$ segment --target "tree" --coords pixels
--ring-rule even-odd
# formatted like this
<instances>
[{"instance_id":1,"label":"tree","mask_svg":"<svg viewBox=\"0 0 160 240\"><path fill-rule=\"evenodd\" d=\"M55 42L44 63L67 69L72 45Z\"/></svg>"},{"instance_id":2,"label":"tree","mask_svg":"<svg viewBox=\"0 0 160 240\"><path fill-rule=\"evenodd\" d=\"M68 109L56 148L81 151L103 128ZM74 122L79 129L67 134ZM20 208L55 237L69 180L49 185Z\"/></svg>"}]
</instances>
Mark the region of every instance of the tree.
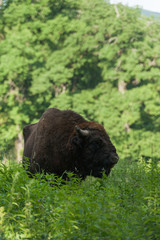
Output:
<instances>
[{"instance_id":1,"label":"tree","mask_svg":"<svg viewBox=\"0 0 160 240\"><path fill-rule=\"evenodd\" d=\"M82 0L78 1L70 0L29 0L25 1L19 0L4 1L0 9L0 125L0 141L1 151L7 151L22 141L21 130L24 125L37 121L46 108L50 107L72 108L91 120L95 120L104 124L122 151L124 144L130 156L138 151L142 144L140 137L144 140L148 137L151 131L151 124L155 130L152 138L159 137L157 124L159 117L159 80L160 72L159 68L160 60L158 53L160 47L158 43L160 39L159 29L160 21L142 17L139 10L120 5L112 5L103 0ZM144 153L149 154L146 149L150 141L143 148ZM136 138L137 144L134 144Z\"/></svg>"}]
</instances>

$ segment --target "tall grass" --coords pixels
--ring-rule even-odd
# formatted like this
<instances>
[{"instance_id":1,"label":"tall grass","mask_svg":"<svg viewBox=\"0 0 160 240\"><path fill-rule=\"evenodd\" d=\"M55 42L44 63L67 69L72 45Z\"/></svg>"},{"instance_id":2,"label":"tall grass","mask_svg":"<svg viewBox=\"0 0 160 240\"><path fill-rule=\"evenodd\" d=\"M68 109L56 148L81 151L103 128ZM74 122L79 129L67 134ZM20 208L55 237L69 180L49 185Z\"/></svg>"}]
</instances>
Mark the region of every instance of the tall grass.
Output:
<instances>
[{"instance_id":1,"label":"tall grass","mask_svg":"<svg viewBox=\"0 0 160 240\"><path fill-rule=\"evenodd\" d=\"M140 240L156 240L160 239L160 164L151 160L147 164L142 158L138 162L126 162L122 159L112 171L109 177L105 176L101 179L90 177L82 182L71 174L69 174L70 181L62 185L62 180L52 175L37 174L35 178L29 178L21 166L13 162L9 162L5 164L0 164L0 240L11 240L28 239L32 240L49 239L79 240L83 239L90 240L110 239L121 240L135 239Z\"/></svg>"}]
</instances>

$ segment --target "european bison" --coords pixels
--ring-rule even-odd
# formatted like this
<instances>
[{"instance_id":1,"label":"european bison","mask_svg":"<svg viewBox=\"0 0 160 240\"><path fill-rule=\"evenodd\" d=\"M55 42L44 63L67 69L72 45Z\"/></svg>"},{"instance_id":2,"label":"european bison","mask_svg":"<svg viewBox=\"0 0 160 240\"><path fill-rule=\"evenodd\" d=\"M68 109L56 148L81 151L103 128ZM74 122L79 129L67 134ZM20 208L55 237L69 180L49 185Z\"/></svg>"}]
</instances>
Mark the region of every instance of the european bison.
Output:
<instances>
[{"instance_id":1,"label":"european bison","mask_svg":"<svg viewBox=\"0 0 160 240\"><path fill-rule=\"evenodd\" d=\"M61 111L55 108L50 108L44 112L38 123L25 126L23 130L24 142L23 164L25 165L26 160L29 159L29 164L28 171L34 174L42 170L46 173L54 173L59 176L62 176L65 171L70 171L84 179L88 174L96 177L102 177L103 170L108 176L111 169L118 161L118 156L115 148L111 142L110 139L103 126L93 121L87 121L80 115L70 110Z\"/></svg>"}]
</instances>

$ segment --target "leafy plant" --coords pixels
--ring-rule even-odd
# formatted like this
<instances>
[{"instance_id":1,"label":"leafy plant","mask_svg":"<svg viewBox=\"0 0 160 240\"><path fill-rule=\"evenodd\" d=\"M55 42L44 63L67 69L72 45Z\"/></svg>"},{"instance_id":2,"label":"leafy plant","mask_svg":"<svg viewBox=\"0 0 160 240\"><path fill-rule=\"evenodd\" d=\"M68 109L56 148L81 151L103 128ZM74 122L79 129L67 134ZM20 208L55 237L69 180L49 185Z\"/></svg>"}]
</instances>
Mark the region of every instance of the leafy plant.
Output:
<instances>
[{"instance_id":1,"label":"leafy plant","mask_svg":"<svg viewBox=\"0 0 160 240\"><path fill-rule=\"evenodd\" d=\"M70 179L66 184L62 184L62 179L49 174L44 177L43 174L37 174L36 178L30 179L20 165L11 162L8 165L0 164L0 177L1 181L0 192L0 216L2 239L53 239L157 239L160 237L159 233L160 211L159 199L160 193L159 181L160 166L153 161L145 162L143 158L136 162L132 162L122 159L113 170L109 177L104 176L100 179L92 177L88 177L85 181L81 182L70 173L68 175Z\"/></svg>"}]
</instances>

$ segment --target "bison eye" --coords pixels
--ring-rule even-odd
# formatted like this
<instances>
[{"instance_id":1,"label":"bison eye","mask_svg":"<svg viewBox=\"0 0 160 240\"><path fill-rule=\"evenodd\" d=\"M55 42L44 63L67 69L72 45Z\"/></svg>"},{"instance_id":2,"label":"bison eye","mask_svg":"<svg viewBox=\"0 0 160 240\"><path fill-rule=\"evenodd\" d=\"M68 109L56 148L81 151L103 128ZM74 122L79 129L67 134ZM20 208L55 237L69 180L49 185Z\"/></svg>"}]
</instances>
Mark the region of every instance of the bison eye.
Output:
<instances>
[{"instance_id":1,"label":"bison eye","mask_svg":"<svg viewBox=\"0 0 160 240\"><path fill-rule=\"evenodd\" d=\"M99 146L96 142L93 142L88 145L88 146L91 151L95 151L98 150Z\"/></svg>"}]
</instances>

